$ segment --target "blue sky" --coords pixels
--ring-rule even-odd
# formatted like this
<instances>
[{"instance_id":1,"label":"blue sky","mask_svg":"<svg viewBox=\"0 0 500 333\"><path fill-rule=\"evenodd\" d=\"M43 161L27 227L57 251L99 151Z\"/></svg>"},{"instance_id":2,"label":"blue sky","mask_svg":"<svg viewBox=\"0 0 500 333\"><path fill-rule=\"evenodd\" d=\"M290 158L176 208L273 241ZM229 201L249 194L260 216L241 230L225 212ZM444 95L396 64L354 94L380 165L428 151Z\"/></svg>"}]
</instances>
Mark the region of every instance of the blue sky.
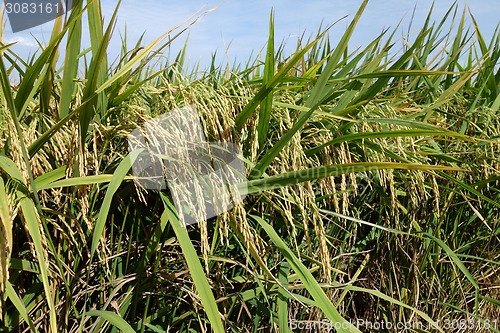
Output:
<instances>
[{"instance_id":1,"label":"blue sky","mask_svg":"<svg viewBox=\"0 0 500 333\"><path fill-rule=\"evenodd\" d=\"M123 31L126 24L129 42L134 42L145 32L145 41L149 41L183 21L202 8L206 10L221 5L217 9L207 14L194 26L189 30L189 40L187 53L191 64L199 60L204 65L209 63L213 52L217 51L220 60L225 60L227 47L229 46L228 56L231 61L245 62L251 54L255 54L264 47L267 39L269 16L272 7L275 11L276 41L286 40L290 46L295 45L298 37L306 30L306 35L315 33L322 22L326 25L331 24L345 16L349 16L335 25L330 34L333 41L340 36L362 1L323 1L319 0L299 1L293 0L223 1L197 1L123 0L119 13L118 30ZM396 27L400 20L404 20L398 32L400 36L407 32L414 7L416 9L413 26L414 31L418 30L427 14L432 2L423 0L371 0L368 5L355 33L352 40L352 47L365 45L374 38L385 28ZM494 30L499 22L498 7L498 0L474 0L468 4L487 40L491 38ZM19 42L13 49L26 56L36 48L35 38L42 41L50 38L51 24L49 23L35 28L13 34L8 25L5 32L5 42ZM439 20L452 4L454 0L437 0L435 6L433 18ZM117 1L102 0L104 17L109 19ZM182 46L185 38L181 38L173 47L174 51ZM118 50L120 43L116 37L111 49ZM458 0L462 9L467 1Z\"/></svg>"}]
</instances>

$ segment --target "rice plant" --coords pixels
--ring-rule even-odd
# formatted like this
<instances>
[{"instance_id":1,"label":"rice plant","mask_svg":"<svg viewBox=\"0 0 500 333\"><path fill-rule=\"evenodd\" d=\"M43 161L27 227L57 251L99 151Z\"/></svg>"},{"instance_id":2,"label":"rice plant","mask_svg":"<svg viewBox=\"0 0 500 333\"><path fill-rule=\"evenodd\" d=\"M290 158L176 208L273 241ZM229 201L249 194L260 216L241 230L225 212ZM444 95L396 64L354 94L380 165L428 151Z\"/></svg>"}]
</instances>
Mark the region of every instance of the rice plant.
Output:
<instances>
[{"instance_id":1,"label":"rice plant","mask_svg":"<svg viewBox=\"0 0 500 333\"><path fill-rule=\"evenodd\" d=\"M99 1L74 1L70 15L56 18L50 40L28 59L23 59L2 43L0 47L1 116L0 169L0 331L67 332L237 332L323 330L342 332L499 332L500 266L500 119L499 30L490 41L484 40L473 14L455 4L440 21L432 21L432 11L418 32L398 39L394 31L386 31L362 49L350 50L350 38L368 2L364 0L339 42L333 46L327 28L308 38L304 35L293 52L285 53L284 45L276 44L271 12L268 43L260 55L243 66L218 66L216 60L201 74L184 63L185 50L168 60L161 53L199 19L195 16L144 46L141 39L131 48L124 39L119 60L109 59L107 53L119 13L119 3L108 24L104 24ZM127 140L131 131L149 120L184 106L195 106L208 140L234 142L241 147L246 165L248 196L231 210L186 228L181 224L169 190L147 190L138 186L131 168L139 153L128 151ZM90 48L82 50L82 34L91 36ZM370 325L383 322L401 326L390 328ZM11 75L19 75L19 84L12 84ZM84 16L88 21L89 31L83 31Z\"/></svg>"}]
</instances>

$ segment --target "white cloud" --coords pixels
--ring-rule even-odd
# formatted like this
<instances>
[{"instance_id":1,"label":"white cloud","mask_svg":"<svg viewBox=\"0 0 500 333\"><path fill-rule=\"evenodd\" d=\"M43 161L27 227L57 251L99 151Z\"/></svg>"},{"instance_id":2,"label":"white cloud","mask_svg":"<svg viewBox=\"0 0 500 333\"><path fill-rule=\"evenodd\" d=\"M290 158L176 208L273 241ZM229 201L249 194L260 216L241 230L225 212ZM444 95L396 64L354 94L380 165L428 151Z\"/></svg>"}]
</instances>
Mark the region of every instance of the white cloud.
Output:
<instances>
[{"instance_id":1,"label":"white cloud","mask_svg":"<svg viewBox=\"0 0 500 333\"><path fill-rule=\"evenodd\" d=\"M4 39L4 43L6 44L17 43L15 44L19 46L30 47L35 47L38 45L35 40L34 37L28 37L16 35L12 35L12 36L7 37Z\"/></svg>"}]
</instances>

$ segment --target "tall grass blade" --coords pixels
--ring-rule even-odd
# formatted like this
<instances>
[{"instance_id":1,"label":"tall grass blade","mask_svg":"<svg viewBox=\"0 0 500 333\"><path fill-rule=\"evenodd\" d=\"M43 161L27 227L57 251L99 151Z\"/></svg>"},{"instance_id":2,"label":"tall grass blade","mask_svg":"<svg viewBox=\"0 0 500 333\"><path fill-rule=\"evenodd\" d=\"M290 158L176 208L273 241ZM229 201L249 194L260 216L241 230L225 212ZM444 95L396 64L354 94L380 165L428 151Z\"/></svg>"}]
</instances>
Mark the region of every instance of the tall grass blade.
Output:
<instances>
[{"instance_id":1,"label":"tall grass blade","mask_svg":"<svg viewBox=\"0 0 500 333\"><path fill-rule=\"evenodd\" d=\"M347 50L350 39L358 22L368 3L368 0L364 0L358 10L339 42L331 56L329 58L326 66L319 77L317 81L311 90L310 95L306 102L306 106L311 107L319 103L327 93L326 89L327 87L328 81L336 70L338 69L338 65L341 58Z\"/></svg>"},{"instance_id":2,"label":"tall grass blade","mask_svg":"<svg viewBox=\"0 0 500 333\"><path fill-rule=\"evenodd\" d=\"M110 20L109 24L104 35L101 35L102 31L102 20L100 10L100 2L96 1L92 1L89 5L89 23L91 30L92 57L87 77L87 81L83 92L82 99L84 102L83 107L79 113L81 148L84 149L89 125L94 116L96 111L103 112L106 108L106 102L104 94L96 92L97 87L104 82L107 71L107 50L116 22L117 13L121 0L119 0L117 5Z\"/></svg>"},{"instance_id":3,"label":"tall grass blade","mask_svg":"<svg viewBox=\"0 0 500 333\"><path fill-rule=\"evenodd\" d=\"M86 185L90 185L106 183L110 182L113 178L114 174L102 174L100 175L95 175L79 177L75 177L64 179L58 180L54 179L54 181L41 182L38 190L54 189L55 188L69 187ZM134 178L130 176L125 176L122 180L133 180Z\"/></svg>"},{"instance_id":4,"label":"tall grass blade","mask_svg":"<svg viewBox=\"0 0 500 333\"><path fill-rule=\"evenodd\" d=\"M306 155L311 156L317 153L323 149L329 146L340 143L345 142L353 142L358 140L380 138L400 137L435 136L446 136L459 138L464 139L464 138L469 139L465 135L449 131L428 130L421 129L419 130L399 130L391 131L369 132L354 133L345 135L331 140L320 145L316 147L310 149L306 151Z\"/></svg>"},{"instance_id":5,"label":"tall grass blade","mask_svg":"<svg viewBox=\"0 0 500 333\"><path fill-rule=\"evenodd\" d=\"M169 198L162 193L160 193L162 199L165 207L165 210L161 217L162 221L168 219L174 231L183 253L198 294L203 305L205 311L212 326L212 330L217 333L221 333L225 332L223 324L221 320L219 311L213 294L204 271L197 254L185 227L182 224L177 217L175 208Z\"/></svg>"},{"instance_id":6,"label":"tall grass blade","mask_svg":"<svg viewBox=\"0 0 500 333\"><path fill-rule=\"evenodd\" d=\"M82 8L82 0L74 0L72 6L69 25L64 64L63 76L61 84L61 96L59 104L59 118L64 118L69 114L70 104L74 95L75 85L75 79L77 78L81 46L82 32L82 20L81 16ZM71 18L72 16L77 16L73 21Z\"/></svg>"},{"instance_id":7,"label":"tall grass blade","mask_svg":"<svg viewBox=\"0 0 500 333\"><path fill-rule=\"evenodd\" d=\"M32 240L34 247L40 271L41 278L45 294L45 298L49 311L49 326L52 332L57 332L57 317L54 302L54 298L49 280L48 260L45 256L45 251L42 242L42 236L40 228L40 221L33 201L18 191L18 196L26 227Z\"/></svg>"},{"instance_id":8,"label":"tall grass blade","mask_svg":"<svg viewBox=\"0 0 500 333\"><path fill-rule=\"evenodd\" d=\"M440 239L429 233L423 233L423 236L429 238L440 246L446 253L450 257L453 262L458 268L462 272L472 285L476 291L475 306L475 313L477 314L479 303L479 292L480 288L476 280L465 266L464 264L452 249L444 242Z\"/></svg>"},{"instance_id":9,"label":"tall grass blade","mask_svg":"<svg viewBox=\"0 0 500 333\"><path fill-rule=\"evenodd\" d=\"M323 166L288 172L259 179L251 180L244 185L248 187L248 193L252 194L296 184L307 181L345 174L359 172L363 172L375 170L394 169L430 171L443 170L461 170L453 167L420 164L383 162L360 162L353 163Z\"/></svg>"},{"instance_id":10,"label":"tall grass blade","mask_svg":"<svg viewBox=\"0 0 500 333\"><path fill-rule=\"evenodd\" d=\"M257 131L259 146L261 150L267 140L269 125L273 104L273 91L270 91L260 104L260 108L258 120ZM265 62L263 80L262 82L263 86L267 86L274 74L275 59L274 40L274 20L273 13L271 11L269 27L269 36L267 44L267 48Z\"/></svg>"},{"instance_id":11,"label":"tall grass blade","mask_svg":"<svg viewBox=\"0 0 500 333\"><path fill-rule=\"evenodd\" d=\"M19 296L17 294L12 285L9 281L7 281L5 291L6 295L10 300L14 306L21 316L22 319L28 324L31 331L32 332L38 332L38 331L30 317L26 308L23 302Z\"/></svg>"},{"instance_id":12,"label":"tall grass blade","mask_svg":"<svg viewBox=\"0 0 500 333\"><path fill-rule=\"evenodd\" d=\"M134 333L136 332L124 319L114 312L97 310L91 310L86 312L85 313L86 316L92 316L99 317L107 321L111 324L117 328L122 332L127 333Z\"/></svg>"},{"instance_id":13,"label":"tall grass blade","mask_svg":"<svg viewBox=\"0 0 500 333\"><path fill-rule=\"evenodd\" d=\"M289 296L286 291L280 288L278 296L278 300L277 304L278 308L278 327L280 333L286 333L291 332L288 321L289 311L288 304L288 300ZM278 279L282 285L287 286L288 284L288 280L289 266L287 262L282 262L279 270Z\"/></svg>"},{"instance_id":14,"label":"tall grass blade","mask_svg":"<svg viewBox=\"0 0 500 333\"><path fill-rule=\"evenodd\" d=\"M267 85L261 87L260 89L253 98L244 108L237 116L235 120L236 128L241 129L244 124L254 111L257 106L263 101L268 94L272 92L275 87L283 80L288 73L305 54L317 43L324 37L328 30L323 31L317 38L308 44L302 49L293 54L293 55L278 71L272 78Z\"/></svg>"},{"instance_id":15,"label":"tall grass blade","mask_svg":"<svg viewBox=\"0 0 500 333\"><path fill-rule=\"evenodd\" d=\"M92 258L98 245L100 240L103 236L104 229L108 214L112 201L113 197L115 193L118 189L137 157L141 152L141 150L134 150L121 161L114 173L111 179L99 212L97 220L93 230L92 237L91 253L90 257Z\"/></svg>"},{"instance_id":16,"label":"tall grass blade","mask_svg":"<svg viewBox=\"0 0 500 333\"><path fill-rule=\"evenodd\" d=\"M343 286L338 288L350 291L363 292L371 294L381 299L383 299L389 302L408 309L416 313L430 324L439 332L444 333L443 329L439 326L439 323L435 321L425 313L415 308L397 300L385 294L384 294L377 290L348 285L349 286Z\"/></svg>"},{"instance_id":17,"label":"tall grass blade","mask_svg":"<svg viewBox=\"0 0 500 333\"><path fill-rule=\"evenodd\" d=\"M273 227L266 222L262 218L253 215L252 218L257 221L267 234L280 252L286 259L290 265L290 266L298 275L305 288L307 289L311 296L316 302L317 306L321 309L328 319L332 321L332 323L335 327L339 327L338 332L343 333L353 332L362 333L357 329L352 324L342 317L328 297L326 295L316 280L307 268L293 253L276 232Z\"/></svg>"}]
</instances>

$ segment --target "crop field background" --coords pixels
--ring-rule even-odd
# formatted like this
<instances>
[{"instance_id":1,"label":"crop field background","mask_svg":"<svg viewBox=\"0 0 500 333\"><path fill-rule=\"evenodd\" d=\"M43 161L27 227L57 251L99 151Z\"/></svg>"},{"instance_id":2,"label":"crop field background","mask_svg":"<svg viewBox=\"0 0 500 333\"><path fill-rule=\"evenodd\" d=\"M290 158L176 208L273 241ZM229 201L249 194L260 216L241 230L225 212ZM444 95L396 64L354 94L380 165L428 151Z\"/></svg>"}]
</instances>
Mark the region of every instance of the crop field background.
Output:
<instances>
[{"instance_id":1,"label":"crop field background","mask_svg":"<svg viewBox=\"0 0 500 333\"><path fill-rule=\"evenodd\" d=\"M312 36L303 35L294 49L275 40L274 13L270 13L268 41L261 54L242 63L195 68L185 65L185 49L165 59L171 41L183 38L198 19L197 15L149 43L123 39L119 60L107 58L119 9L104 22L100 1L74 1L70 14L56 19L50 39L28 58L11 51L12 44L0 44L0 332L273 332L500 332L500 32L496 30L491 40L485 40L473 13L455 4L439 21L429 18L413 34L401 37L396 29L386 31L362 48L351 48L350 39L368 1L363 1L337 44L331 43L328 25ZM179 220L170 190L147 190L138 185L131 168L139 153L128 149L129 133L149 120L186 105L196 108L208 140L232 142L241 148L248 179L246 198L225 213L186 227ZM90 36L90 48L82 48L82 35ZM392 329L375 324L393 323Z\"/></svg>"}]
</instances>

